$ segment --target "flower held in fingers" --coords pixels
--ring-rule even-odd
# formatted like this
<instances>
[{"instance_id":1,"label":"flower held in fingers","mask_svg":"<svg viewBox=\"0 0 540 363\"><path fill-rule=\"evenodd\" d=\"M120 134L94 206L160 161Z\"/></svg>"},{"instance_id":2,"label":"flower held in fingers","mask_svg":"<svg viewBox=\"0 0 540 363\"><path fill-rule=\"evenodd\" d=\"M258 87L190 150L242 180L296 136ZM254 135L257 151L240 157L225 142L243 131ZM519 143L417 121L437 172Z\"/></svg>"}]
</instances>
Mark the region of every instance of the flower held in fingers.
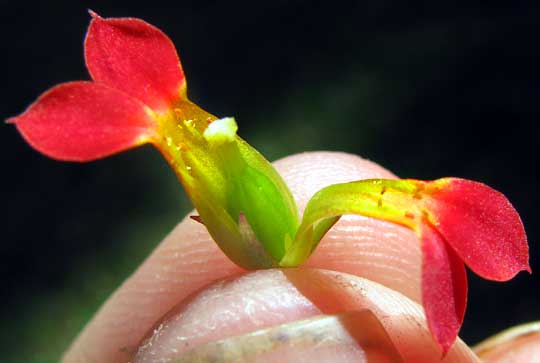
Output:
<instances>
[{"instance_id":1,"label":"flower held in fingers","mask_svg":"<svg viewBox=\"0 0 540 363\"><path fill-rule=\"evenodd\" d=\"M225 254L238 265L248 269L298 266L308 258L326 232L345 214L361 214L398 223L416 231L421 241L423 255L422 298L429 327L445 353L455 340L463 319L466 303L467 285L464 264L487 280L506 281L522 270L528 270L528 248L525 233L518 214L503 195L481 183L455 178L440 179L432 182L413 180L366 180L329 186L316 194L309 203L301 222L289 189L267 160L236 134L237 126L233 118L217 118L188 100L186 81L174 45L163 32L142 20L131 18L104 19L93 13L85 44L86 63L93 81L78 81L61 84L47 91L21 115L11 119L28 143L46 155L60 160L87 161L103 157L149 142L160 151L174 169L199 214L195 219L203 223Z\"/></svg>"}]
</instances>

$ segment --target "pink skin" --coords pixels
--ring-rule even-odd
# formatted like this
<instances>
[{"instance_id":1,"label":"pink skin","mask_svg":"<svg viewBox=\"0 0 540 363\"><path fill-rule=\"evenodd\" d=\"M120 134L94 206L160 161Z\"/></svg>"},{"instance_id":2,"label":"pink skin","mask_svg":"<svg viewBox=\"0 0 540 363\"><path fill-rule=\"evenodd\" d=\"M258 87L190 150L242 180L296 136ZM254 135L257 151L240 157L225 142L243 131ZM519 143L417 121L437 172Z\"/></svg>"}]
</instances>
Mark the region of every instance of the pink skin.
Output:
<instances>
[{"instance_id":1,"label":"pink skin","mask_svg":"<svg viewBox=\"0 0 540 363\"><path fill-rule=\"evenodd\" d=\"M540 362L540 333L536 332L528 335L521 336L508 342L504 342L497 347L480 355L483 360L488 363L515 363Z\"/></svg>"},{"instance_id":2,"label":"pink skin","mask_svg":"<svg viewBox=\"0 0 540 363\"><path fill-rule=\"evenodd\" d=\"M298 354L312 362L322 361L343 362L355 361L384 362L392 359L371 349L372 345L359 338L358 326L363 326L378 346L395 347L405 362L440 362L441 354L426 327L420 305L420 274L421 260L419 242L413 232L401 226L368 218L350 216L343 218L328 234L304 268L299 269L246 272L230 262L217 247L201 225L188 218L184 219L133 274L109 299L77 338L64 356L64 363L110 362L117 363L129 361L143 343L136 361L149 362L183 352L206 343L309 318L317 318L321 313L333 315L367 310L368 319L363 315L358 319L364 323L348 325L343 339L334 339L338 344L329 349L319 343L314 346L279 346L256 361L276 361L271 357L278 354L280 363L298 361ZM396 178L393 174L372 162L344 153L315 152L296 155L277 161L275 165L291 189L300 209L304 208L307 201L317 190L329 184L368 178ZM477 357L459 339L442 362L478 362ZM144 339L164 316L167 316L149 348Z\"/></svg>"}]
</instances>

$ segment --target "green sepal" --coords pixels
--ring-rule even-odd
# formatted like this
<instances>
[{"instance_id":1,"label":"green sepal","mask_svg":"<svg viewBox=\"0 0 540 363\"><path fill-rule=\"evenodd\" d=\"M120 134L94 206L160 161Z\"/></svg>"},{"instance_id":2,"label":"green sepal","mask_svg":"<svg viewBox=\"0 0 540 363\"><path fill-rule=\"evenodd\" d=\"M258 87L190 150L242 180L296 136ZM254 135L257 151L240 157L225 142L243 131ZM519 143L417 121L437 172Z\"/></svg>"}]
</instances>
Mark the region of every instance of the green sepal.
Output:
<instances>
[{"instance_id":1,"label":"green sepal","mask_svg":"<svg viewBox=\"0 0 540 363\"><path fill-rule=\"evenodd\" d=\"M308 203L304 212L303 218L291 246L279 264L283 267L294 267L300 265L309 257L325 234L339 219L342 215L353 214L367 216L385 220L415 228L414 222L411 218L416 214L414 199L418 190L416 185L405 180L370 179L358 181L331 185L322 189L314 195Z\"/></svg>"},{"instance_id":2,"label":"green sepal","mask_svg":"<svg viewBox=\"0 0 540 363\"><path fill-rule=\"evenodd\" d=\"M243 225L241 217L236 220L221 206L217 204L212 199L195 192L188 195L197 210L203 223L214 240L225 254L236 264L246 269L255 269L276 267L276 263L257 240L253 238L253 234L249 233L249 226Z\"/></svg>"},{"instance_id":3,"label":"green sepal","mask_svg":"<svg viewBox=\"0 0 540 363\"><path fill-rule=\"evenodd\" d=\"M236 134L237 126L233 118L214 120L208 122L204 119L175 120L169 117L163 119L164 134L169 135L160 147L179 177L188 195L199 214L201 220L215 241L229 258L240 266L249 269L276 267L285 254L286 248L290 244L298 226L297 208L291 193L282 178L265 158Z\"/></svg>"},{"instance_id":4,"label":"green sepal","mask_svg":"<svg viewBox=\"0 0 540 363\"><path fill-rule=\"evenodd\" d=\"M283 180L267 160L259 153L242 139L237 137L234 142L221 144L215 150L222 162L221 166L224 173L228 190L227 197L227 210L233 218L238 219L243 215L257 239L274 261L276 265L284 256L287 244L295 234L298 226L297 208L290 192Z\"/></svg>"}]
</instances>

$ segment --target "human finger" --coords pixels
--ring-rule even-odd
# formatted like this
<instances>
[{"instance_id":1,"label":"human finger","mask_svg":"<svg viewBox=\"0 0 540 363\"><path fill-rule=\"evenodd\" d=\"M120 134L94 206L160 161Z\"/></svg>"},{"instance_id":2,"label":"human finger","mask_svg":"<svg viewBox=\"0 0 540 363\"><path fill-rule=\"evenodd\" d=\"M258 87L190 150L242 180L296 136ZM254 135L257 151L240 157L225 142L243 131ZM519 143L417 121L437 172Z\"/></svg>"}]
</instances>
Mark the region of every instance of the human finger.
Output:
<instances>
[{"instance_id":1,"label":"human finger","mask_svg":"<svg viewBox=\"0 0 540 363\"><path fill-rule=\"evenodd\" d=\"M165 239L138 269L108 300L78 337L65 355L64 362L124 362L150 327L170 309L195 291L216 280L244 271L235 265L219 250L202 225L186 218ZM420 271L421 259L418 241L414 233L403 227L374 219L358 217L344 217L327 235L307 265L364 276L403 293L417 302L420 297ZM350 154L326 152L297 154L274 163L289 186L301 211L311 195L324 186L334 183L370 178L395 178L393 174L374 163Z\"/></svg>"},{"instance_id":2,"label":"human finger","mask_svg":"<svg viewBox=\"0 0 540 363\"><path fill-rule=\"evenodd\" d=\"M514 327L506 330L494 336L487 339L474 347L474 350L481 359L486 363L529 363L540 362L540 322L533 322Z\"/></svg>"},{"instance_id":3,"label":"human finger","mask_svg":"<svg viewBox=\"0 0 540 363\"><path fill-rule=\"evenodd\" d=\"M298 269L256 271L223 280L209 286L178 306L162 321L158 323L148 339L140 346L134 363L176 362L269 362L278 359L282 363L302 361L317 362L359 362L472 363L479 361L468 347L459 340L443 359L440 349L429 333L421 307L401 294L369 280L349 274L319 269L297 268Z\"/></svg>"}]
</instances>

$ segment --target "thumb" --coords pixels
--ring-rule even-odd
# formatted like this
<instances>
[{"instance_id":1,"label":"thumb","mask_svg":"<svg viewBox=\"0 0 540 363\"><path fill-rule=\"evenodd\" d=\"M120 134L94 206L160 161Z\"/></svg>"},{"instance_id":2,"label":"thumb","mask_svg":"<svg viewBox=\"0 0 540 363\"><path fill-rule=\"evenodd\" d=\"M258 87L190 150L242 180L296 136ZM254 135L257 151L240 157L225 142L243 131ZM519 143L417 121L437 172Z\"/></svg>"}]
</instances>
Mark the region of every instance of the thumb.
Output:
<instances>
[{"instance_id":1,"label":"thumb","mask_svg":"<svg viewBox=\"0 0 540 363\"><path fill-rule=\"evenodd\" d=\"M474 349L478 355L484 362L495 363L531 363L540 361L540 322L533 322L508 329L492 337L477 345Z\"/></svg>"},{"instance_id":2,"label":"thumb","mask_svg":"<svg viewBox=\"0 0 540 363\"><path fill-rule=\"evenodd\" d=\"M135 359L135 363L168 362L271 362L279 359L280 363L304 361L315 362L363 362L468 363L479 362L476 357L459 339L442 361L441 353L426 326L421 307L401 294L374 282L354 275L326 270L300 268L296 269L257 271L224 280L207 287L177 307L151 331L151 335L140 347Z\"/></svg>"}]
</instances>

